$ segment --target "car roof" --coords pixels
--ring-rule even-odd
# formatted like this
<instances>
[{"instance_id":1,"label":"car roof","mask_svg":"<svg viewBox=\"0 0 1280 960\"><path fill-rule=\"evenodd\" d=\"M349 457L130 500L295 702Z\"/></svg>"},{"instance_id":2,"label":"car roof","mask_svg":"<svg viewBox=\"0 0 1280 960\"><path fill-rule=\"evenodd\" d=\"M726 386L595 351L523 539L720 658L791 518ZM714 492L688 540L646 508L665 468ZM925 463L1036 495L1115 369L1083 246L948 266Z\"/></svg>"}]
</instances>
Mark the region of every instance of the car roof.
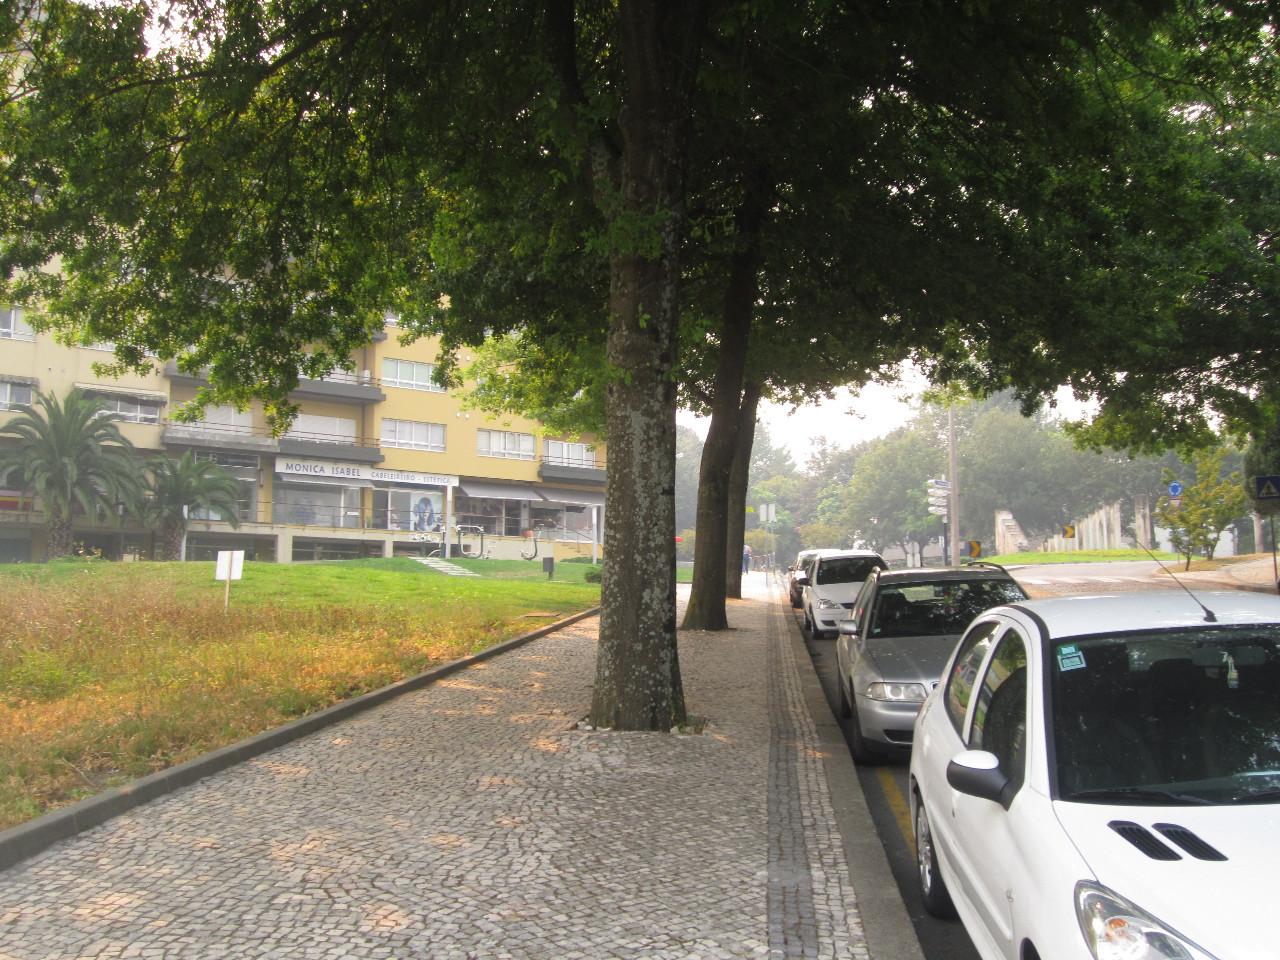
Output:
<instances>
[{"instance_id":1,"label":"car roof","mask_svg":"<svg viewBox=\"0 0 1280 960\"><path fill-rule=\"evenodd\" d=\"M984 566L973 565L960 567L929 567L905 568L881 571L878 576L880 583L934 582L950 580L969 581L983 579L1009 580L1013 578L1003 569L994 565Z\"/></svg>"},{"instance_id":2,"label":"car roof","mask_svg":"<svg viewBox=\"0 0 1280 960\"><path fill-rule=\"evenodd\" d=\"M844 549L840 550L824 550L819 555L819 559L823 560L835 558L869 558L884 559L876 551L864 549Z\"/></svg>"},{"instance_id":3,"label":"car roof","mask_svg":"<svg viewBox=\"0 0 1280 960\"><path fill-rule=\"evenodd\" d=\"M1013 607L1032 614L1043 624L1051 639L1106 633L1120 633L1166 627L1193 627L1211 624L1200 604L1211 610L1218 624L1280 623L1280 596L1244 591L1194 591L1194 599L1187 591L1171 589L1107 595L1078 595L1022 601Z\"/></svg>"}]
</instances>

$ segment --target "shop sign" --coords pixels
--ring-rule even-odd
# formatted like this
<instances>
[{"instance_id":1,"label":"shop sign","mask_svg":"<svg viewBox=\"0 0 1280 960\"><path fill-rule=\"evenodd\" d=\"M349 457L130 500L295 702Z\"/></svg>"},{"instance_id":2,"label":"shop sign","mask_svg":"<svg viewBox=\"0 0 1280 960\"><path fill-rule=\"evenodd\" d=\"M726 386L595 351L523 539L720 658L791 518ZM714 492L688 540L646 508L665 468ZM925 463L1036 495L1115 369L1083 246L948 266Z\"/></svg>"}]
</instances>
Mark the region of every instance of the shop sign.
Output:
<instances>
[{"instance_id":1,"label":"shop sign","mask_svg":"<svg viewBox=\"0 0 1280 960\"><path fill-rule=\"evenodd\" d=\"M306 460L279 457L276 462L276 472L283 475L293 475L340 480L364 480L382 483L445 486L458 486L459 478L455 476L385 469L356 463Z\"/></svg>"}]
</instances>

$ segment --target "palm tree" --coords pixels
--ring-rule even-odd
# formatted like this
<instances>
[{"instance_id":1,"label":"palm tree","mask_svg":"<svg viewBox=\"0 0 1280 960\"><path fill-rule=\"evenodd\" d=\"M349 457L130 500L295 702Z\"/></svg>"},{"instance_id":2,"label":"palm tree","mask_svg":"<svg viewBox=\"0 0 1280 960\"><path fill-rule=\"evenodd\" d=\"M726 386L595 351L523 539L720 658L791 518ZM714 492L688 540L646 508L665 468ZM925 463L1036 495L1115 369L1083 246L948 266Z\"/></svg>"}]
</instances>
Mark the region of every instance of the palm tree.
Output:
<instances>
[{"instance_id":1,"label":"palm tree","mask_svg":"<svg viewBox=\"0 0 1280 960\"><path fill-rule=\"evenodd\" d=\"M221 467L209 461L197 459L191 451L187 451L176 461L168 457L159 457L151 462L145 484L142 514L145 521L159 527L158 551L163 559L177 559L181 557L190 511L197 510L220 514L222 519L233 527L238 527L238 482Z\"/></svg>"},{"instance_id":2,"label":"palm tree","mask_svg":"<svg viewBox=\"0 0 1280 960\"><path fill-rule=\"evenodd\" d=\"M133 504L139 489L137 464L131 443L121 433L117 425L118 415L104 410L102 404L78 389L72 389L60 403L52 394L38 393L34 404L17 406L18 415L0 429L0 437L16 440L17 444L0 450L0 479L40 498L47 528L49 559L70 555L72 549L74 516L77 506L88 517L104 515L115 517L118 503Z\"/></svg>"}]
</instances>

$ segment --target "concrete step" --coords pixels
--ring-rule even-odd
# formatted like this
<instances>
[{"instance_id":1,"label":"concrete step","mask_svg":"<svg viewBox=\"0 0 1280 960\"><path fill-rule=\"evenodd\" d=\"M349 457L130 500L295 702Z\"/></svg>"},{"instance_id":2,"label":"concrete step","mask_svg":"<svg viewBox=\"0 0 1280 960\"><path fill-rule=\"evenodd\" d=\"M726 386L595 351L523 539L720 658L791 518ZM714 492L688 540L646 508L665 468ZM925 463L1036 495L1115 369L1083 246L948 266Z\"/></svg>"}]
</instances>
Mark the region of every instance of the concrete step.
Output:
<instances>
[{"instance_id":1,"label":"concrete step","mask_svg":"<svg viewBox=\"0 0 1280 960\"><path fill-rule=\"evenodd\" d=\"M431 557L410 557L413 561L421 563L438 572L452 576L476 577L480 575L443 559Z\"/></svg>"}]
</instances>

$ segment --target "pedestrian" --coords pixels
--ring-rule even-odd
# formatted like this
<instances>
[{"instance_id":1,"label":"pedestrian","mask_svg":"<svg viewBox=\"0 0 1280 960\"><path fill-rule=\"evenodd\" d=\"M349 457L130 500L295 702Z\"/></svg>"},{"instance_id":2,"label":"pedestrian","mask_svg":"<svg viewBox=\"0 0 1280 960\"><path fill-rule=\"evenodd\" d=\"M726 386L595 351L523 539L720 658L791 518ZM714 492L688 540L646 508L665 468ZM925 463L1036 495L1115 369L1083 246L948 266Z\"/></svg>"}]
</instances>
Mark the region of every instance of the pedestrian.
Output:
<instances>
[{"instance_id":1,"label":"pedestrian","mask_svg":"<svg viewBox=\"0 0 1280 960\"><path fill-rule=\"evenodd\" d=\"M744 544L743 553L742 570L743 574L749 572L751 568L752 556L752 551L749 544Z\"/></svg>"}]
</instances>

